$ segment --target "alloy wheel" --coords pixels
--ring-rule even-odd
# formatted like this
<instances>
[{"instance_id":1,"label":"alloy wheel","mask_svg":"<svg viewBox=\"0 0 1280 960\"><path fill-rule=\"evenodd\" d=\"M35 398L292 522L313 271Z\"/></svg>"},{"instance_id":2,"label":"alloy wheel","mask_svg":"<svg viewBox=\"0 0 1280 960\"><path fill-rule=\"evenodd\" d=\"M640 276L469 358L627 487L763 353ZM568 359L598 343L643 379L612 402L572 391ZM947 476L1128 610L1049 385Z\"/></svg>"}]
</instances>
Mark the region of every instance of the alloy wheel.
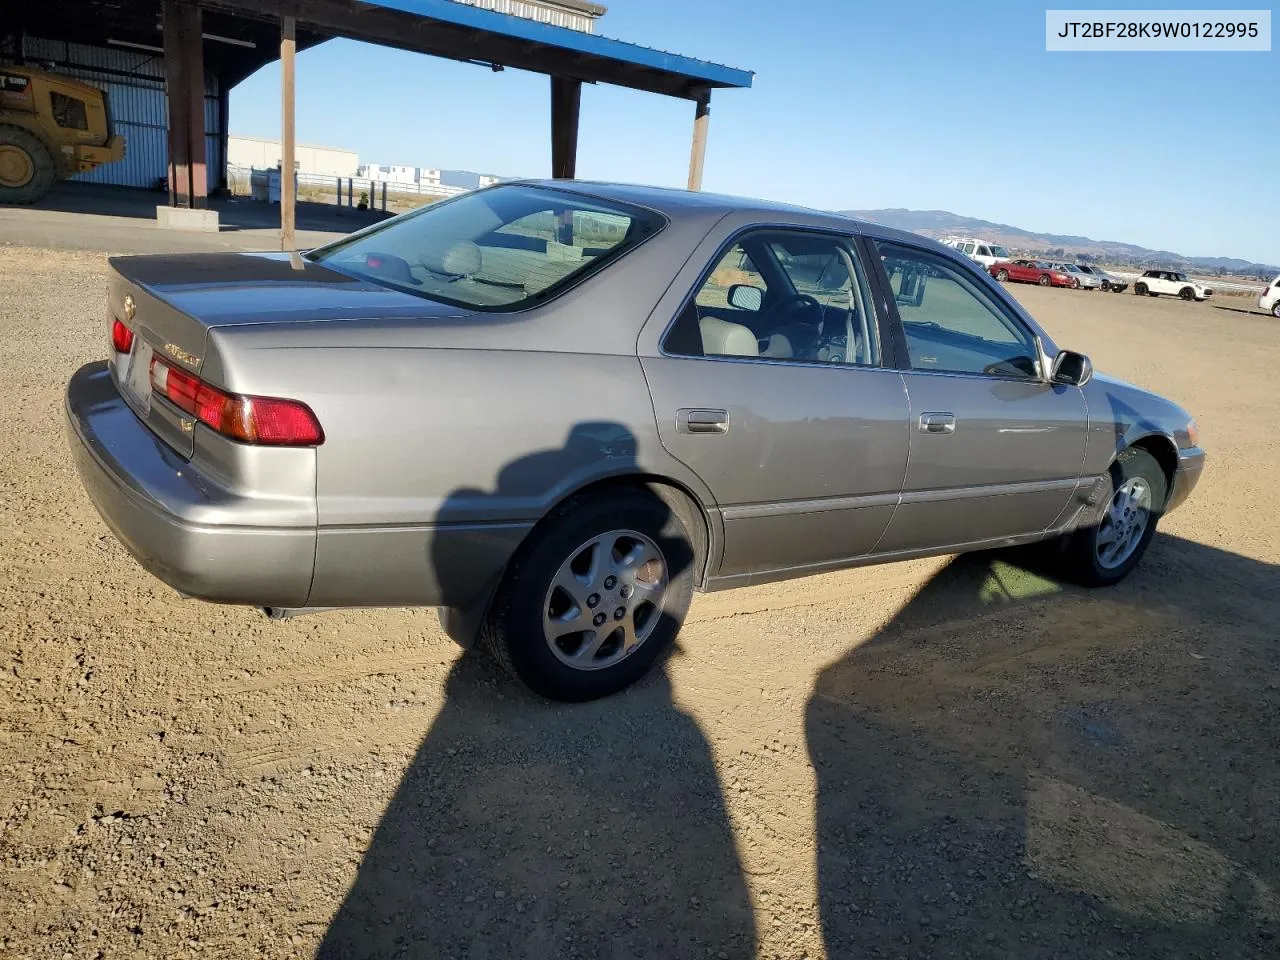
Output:
<instances>
[{"instance_id":1,"label":"alloy wheel","mask_svg":"<svg viewBox=\"0 0 1280 960\"><path fill-rule=\"evenodd\" d=\"M1125 563L1137 549L1150 522L1152 499L1150 484L1142 477L1132 477L1121 485L1114 494L1097 528L1095 539L1095 551L1099 565L1105 569L1113 570Z\"/></svg>"},{"instance_id":2,"label":"alloy wheel","mask_svg":"<svg viewBox=\"0 0 1280 960\"><path fill-rule=\"evenodd\" d=\"M552 580L543 603L543 628L546 642L557 659L576 670L595 670L611 667L636 651L653 633L661 619L669 575L663 554L652 539L634 530L613 530L595 537L578 547L561 565Z\"/></svg>"}]
</instances>

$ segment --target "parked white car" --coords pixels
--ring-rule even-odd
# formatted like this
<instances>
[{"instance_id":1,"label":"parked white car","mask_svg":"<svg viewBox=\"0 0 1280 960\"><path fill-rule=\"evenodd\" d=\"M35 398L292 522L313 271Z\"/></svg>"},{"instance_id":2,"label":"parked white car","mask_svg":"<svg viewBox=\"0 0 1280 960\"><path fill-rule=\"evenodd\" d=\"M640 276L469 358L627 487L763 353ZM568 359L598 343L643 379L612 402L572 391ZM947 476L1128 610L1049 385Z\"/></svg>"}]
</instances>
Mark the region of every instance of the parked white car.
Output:
<instances>
[{"instance_id":1,"label":"parked white car","mask_svg":"<svg viewBox=\"0 0 1280 960\"><path fill-rule=\"evenodd\" d=\"M997 262L1010 259L1011 255L1007 249L997 244L977 238L959 237L961 238L945 238L940 242L957 250L987 269Z\"/></svg>"},{"instance_id":2,"label":"parked white car","mask_svg":"<svg viewBox=\"0 0 1280 960\"><path fill-rule=\"evenodd\" d=\"M1139 295L1147 295L1153 297L1164 295L1177 296L1184 300L1204 301L1213 295L1213 290L1201 282L1188 277L1184 272L1154 269L1147 271L1134 283L1134 294Z\"/></svg>"},{"instance_id":3,"label":"parked white car","mask_svg":"<svg viewBox=\"0 0 1280 960\"><path fill-rule=\"evenodd\" d=\"M1260 297L1258 304L1262 310L1270 312L1274 316L1280 319L1280 276L1277 276Z\"/></svg>"}]
</instances>

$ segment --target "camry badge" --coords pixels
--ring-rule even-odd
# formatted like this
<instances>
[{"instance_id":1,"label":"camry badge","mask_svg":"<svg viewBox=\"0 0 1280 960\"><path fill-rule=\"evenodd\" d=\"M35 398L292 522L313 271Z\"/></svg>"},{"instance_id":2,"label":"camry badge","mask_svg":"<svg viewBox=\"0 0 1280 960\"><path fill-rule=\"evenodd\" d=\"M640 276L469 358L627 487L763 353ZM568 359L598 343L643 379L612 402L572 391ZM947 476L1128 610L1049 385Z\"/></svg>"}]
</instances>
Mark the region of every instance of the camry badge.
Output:
<instances>
[{"instance_id":1,"label":"camry badge","mask_svg":"<svg viewBox=\"0 0 1280 960\"><path fill-rule=\"evenodd\" d=\"M185 351L174 343L166 343L163 348L167 353L191 367L195 367L199 365L199 357Z\"/></svg>"},{"instance_id":2,"label":"camry badge","mask_svg":"<svg viewBox=\"0 0 1280 960\"><path fill-rule=\"evenodd\" d=\"M123 305L124 312L126 320L132 320L136 312L136 305L134 300L131 295L126 294L124 298Z\"/></svg>"}]
</instances>

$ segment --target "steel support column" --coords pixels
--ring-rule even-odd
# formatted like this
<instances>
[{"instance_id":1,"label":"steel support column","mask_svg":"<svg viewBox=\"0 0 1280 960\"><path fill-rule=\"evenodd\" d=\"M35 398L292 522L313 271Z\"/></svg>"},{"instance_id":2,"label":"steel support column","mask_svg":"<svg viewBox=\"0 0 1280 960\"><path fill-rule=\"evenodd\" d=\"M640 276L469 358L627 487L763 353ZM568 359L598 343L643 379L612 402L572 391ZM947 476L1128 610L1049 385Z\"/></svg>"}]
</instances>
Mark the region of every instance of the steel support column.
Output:
<instances>
[{"instance_id":1,"label":"steel support column","mask_svg":"<svg viewBox=\"0 0 1280 960\"><path fill-rule=\"evenodd\" d=\"M280 52L282 68L281 185L280 205L281 225L281 249L288 251L296 249L295 220L295 89L296 19L292 16L282 16L281 21L281 39Z\"/></svg>"},{"instance_id":2,"label":"steel support column","mask_svg":"<svg viewBox=\"0 0 1280 960\"><path fill-rule=\"evenodd\" d=\"M551 129L552 151L552 178L557 179L573 179L576 175L576 161L582 81L551 75Z\"/></svg>"},{"instance_id":3,"label":"steel support column","mask_svg":"<svg viewBox=\"0 0 1280 960\"><path fill-rule=\"evenodd\" d=\"M697 98L695 113L688 182L688 190L701 191L709 120L710 91L706 90Z\"/></svg>"},{"instance_id":4,"label":"steel support column","mask_svg":"<svg viewBox=\"0 0 1280 960\"><path fill-rule=\"evenodd\" d=\"M168 110L168 140L169 154L168 175L171 206L201 208L207 207L207 182L205 136L202 13L198 6L177 0L164 0L162 7L163 42Z\"/></svg>"}]
</instances>

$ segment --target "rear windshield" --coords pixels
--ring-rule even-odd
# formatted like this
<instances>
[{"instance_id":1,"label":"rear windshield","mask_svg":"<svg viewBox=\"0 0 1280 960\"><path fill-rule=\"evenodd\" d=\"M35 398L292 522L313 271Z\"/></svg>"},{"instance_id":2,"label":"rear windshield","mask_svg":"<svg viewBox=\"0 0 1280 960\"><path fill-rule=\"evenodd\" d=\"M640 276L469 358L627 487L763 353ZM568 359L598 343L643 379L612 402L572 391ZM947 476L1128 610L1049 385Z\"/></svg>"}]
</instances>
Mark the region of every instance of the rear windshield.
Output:
<instances>
[{"instance_id":1,"label":"rear windshield","mask_svg":"<svg viewBox=\"0 0 1280 960\"><path fill-rule=\"evenodd\" d=\"M557 190L519 185L503 185L439 202L309 253L308 258L353 275L423 297L481 310L509 310L534 305L595 271L661 229L665 220L653 212Z\"/></svg>"}]
</instances>

